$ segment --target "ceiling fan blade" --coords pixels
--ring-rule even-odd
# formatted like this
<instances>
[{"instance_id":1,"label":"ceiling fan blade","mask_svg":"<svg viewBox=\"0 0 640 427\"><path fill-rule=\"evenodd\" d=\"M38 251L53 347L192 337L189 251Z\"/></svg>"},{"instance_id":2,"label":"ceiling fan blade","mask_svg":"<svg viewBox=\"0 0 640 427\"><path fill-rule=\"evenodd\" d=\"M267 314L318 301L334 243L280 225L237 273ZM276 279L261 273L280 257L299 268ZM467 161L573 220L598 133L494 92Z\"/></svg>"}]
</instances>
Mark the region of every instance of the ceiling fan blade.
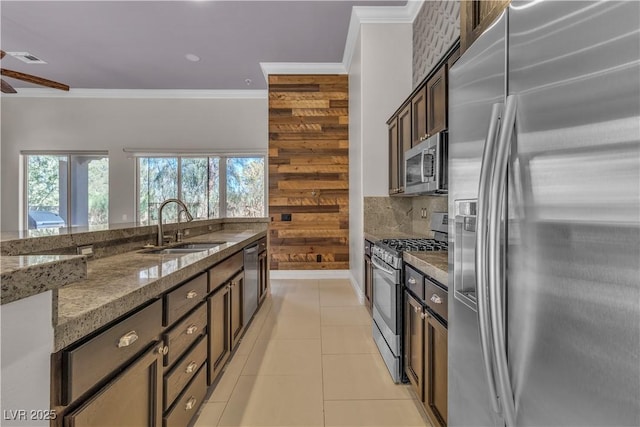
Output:
<instances>
[{"instance_id":1,"label":"ceiling fan blade","mask_svg":"<svg viewBox=\"0 0 640 427\"><path fill-rule=\"evenodd\" d=\"M0 74L3 76L13 78L35 84L65 91L69 91L69 86L55 81L50 80L24 73L6 69L0 69Z\"/></svg>"},{"instance_id":2,"label":"ceiling fan blade","mask_svg":"<svg viewBox=\"0 0 640 427\"><path fill-rule=\"evenodd\" d=\"M4 93L17 93L15 89L3 79L0 79L1 92Z\"/></svg>"},{"instance_id":3,"label":"ceiling fan blade","mask_svg":"<svg viewBox=\"0 0 640 427\"><path fill-rule=\"evenodd\" d=\"M4 58L5 54L6 53L2 50L0 50L0 59Z\"/></svg>"}]
</instances>

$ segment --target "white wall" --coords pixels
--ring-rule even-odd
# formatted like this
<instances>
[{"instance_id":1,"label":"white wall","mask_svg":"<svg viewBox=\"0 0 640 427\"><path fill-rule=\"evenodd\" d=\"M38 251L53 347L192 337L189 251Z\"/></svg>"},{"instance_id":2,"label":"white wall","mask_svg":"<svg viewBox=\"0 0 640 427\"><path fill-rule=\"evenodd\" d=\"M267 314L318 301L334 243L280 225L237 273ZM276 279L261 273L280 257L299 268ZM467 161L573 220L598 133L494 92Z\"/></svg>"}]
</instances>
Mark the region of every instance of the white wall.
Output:
<instances>
[{"instance_id":1,"label":"white wall","mask_svg":"<svg viewBox=\"0 0 640 427\"><path fill-rule=\"evenodd\" d=\"M7 231L18 229L19 205L19 150L108 150L110 166L110 201L109 218L111 223L132 222L135 218L135 161L122 151L124 147L186 149L205 149L231 151L255 150L266 153L268 145L268 103L266 97L259 99L187 99L35 98L5 96L1 99L2 117L1 144L2 184L1 188L2 216L1 229Z\"/></svg>"},{"instance_id":2,"label":"white wall","mask_svg":"<svg viewBox=\"0 0 640 427\"><path fill-rule=\"evenodd\" d=\"M388 134L386 122L411 91L412 63L412 23L405 24L362 24L349 71L350 109L349 137L350 141L349 159L350 165L350 273L362 289L364 261L363 198L369 196L388 196Z\"/></svg>"}]
</instances>

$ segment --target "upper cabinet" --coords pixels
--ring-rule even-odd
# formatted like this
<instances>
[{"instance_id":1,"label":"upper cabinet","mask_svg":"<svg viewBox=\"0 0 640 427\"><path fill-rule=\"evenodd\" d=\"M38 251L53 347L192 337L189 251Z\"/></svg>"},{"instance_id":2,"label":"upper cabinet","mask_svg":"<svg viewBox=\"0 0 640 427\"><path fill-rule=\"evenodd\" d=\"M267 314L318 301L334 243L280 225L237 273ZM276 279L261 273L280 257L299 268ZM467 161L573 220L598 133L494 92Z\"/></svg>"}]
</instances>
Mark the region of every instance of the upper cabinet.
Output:
<instances>
[{"instance_id":1,"label":"upper cabinet","mask_svg":"<svg viewBox=\"0 0 640 427\"><path fill-rule=\"evenodd\" d=\"M447 129L448 88L447 77L449 69L460 56L457 45L449 50L440 61L396 112L387 122L389 129L389 195L404 194L404 153L432 135Z\"/></svg>"},{"instance_id":2,"label":"upper cabinet","mask_svg":"<svg viewBox=\"0 0 640 427\"><path fill-rule=\"evenodd\" d=\"M463 53L496 19L509 4L511 0L462 0L460 11L460 52Z\"/></svg>"}]
</instances>

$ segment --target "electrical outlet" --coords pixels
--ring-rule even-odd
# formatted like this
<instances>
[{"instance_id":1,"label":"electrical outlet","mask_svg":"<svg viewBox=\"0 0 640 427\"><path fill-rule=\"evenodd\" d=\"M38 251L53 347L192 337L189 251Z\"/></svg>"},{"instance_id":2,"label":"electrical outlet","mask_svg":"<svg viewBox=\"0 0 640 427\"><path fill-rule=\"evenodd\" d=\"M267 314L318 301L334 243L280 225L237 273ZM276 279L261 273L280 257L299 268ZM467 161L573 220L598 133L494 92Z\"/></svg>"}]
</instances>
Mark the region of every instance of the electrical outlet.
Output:
<instances>
[{"instance_id":1,"label":"electrical outlet","mask_svg":"<svg viewBox=\"0 0 640 427\"><path fill-rule=\"evenodd\" d=\"M281 221L291 221L292 219L292 215L289 213L285 214L281 214Z\"/></svg>"},{"instance_id":2,"label":"electrical outlet","mask_svg":"<svg viewBox=\"0 0 640 427\"><path fill-rule=\"evenodd\" d=\"M89 257L93 256L94 252L93 251L93 245L88 245L84 246L78 246L77 249L77 254L82 255Z\"/></svg>"}]
</instances>

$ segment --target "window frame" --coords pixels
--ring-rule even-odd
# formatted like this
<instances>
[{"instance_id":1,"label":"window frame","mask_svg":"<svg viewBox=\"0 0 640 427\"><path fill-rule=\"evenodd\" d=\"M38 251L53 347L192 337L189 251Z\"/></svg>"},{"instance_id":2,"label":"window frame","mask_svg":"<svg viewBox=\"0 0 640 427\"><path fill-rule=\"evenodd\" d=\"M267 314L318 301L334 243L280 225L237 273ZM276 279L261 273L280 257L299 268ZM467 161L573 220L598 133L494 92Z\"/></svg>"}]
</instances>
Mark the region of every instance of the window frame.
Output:
<instances>
[{"instance_id":1,"label":"window frame","mask_svg":"<svg viewBox=\"0 0 640 427\"><path fill-rule=\"evenodd\" d=\"M135 155L135 219L137 224L140 224L140 160L143 158L177 158L177 197L182 200L182 158L207 158L207 177L210 178L210 158L218 158L219 183L218 184L218 208L219 216L215 218L209 217L210 199L210 194L208 191L206 196L207 202L207 218L200 218L205 220L223 218L228 218L227 205L227 170L226 162L228 158L262 158L264 167L263 174L263 196L264 202L263 213L263 217L255 217L262 218L268 216L268 157L266 154L257 152L245 153L213 153L209 152L205 153L193 152L160 153L146 152ZM234 218L253 218L251 217L231 217Z\"/></svg>"},{"instance_id":2,"label":"window frame","mask_svg":"<svg viewBox=\"0 0 640 427\"><path fill-rule=\"evenodd\" d=\"M25 230L29 229L29 199L28 195L29 161L29 156L52 156L67 157L67 168L66 209L65 228L74 227L71 223L72 207L72 169L71 160L72 156L103 156L109 159L109 152L106 150L21 150L20 155L22 159L22 173L20 178L22 202L20 204L22 211L19 218L19 228Z\"/></svg>"}]
</instances>

